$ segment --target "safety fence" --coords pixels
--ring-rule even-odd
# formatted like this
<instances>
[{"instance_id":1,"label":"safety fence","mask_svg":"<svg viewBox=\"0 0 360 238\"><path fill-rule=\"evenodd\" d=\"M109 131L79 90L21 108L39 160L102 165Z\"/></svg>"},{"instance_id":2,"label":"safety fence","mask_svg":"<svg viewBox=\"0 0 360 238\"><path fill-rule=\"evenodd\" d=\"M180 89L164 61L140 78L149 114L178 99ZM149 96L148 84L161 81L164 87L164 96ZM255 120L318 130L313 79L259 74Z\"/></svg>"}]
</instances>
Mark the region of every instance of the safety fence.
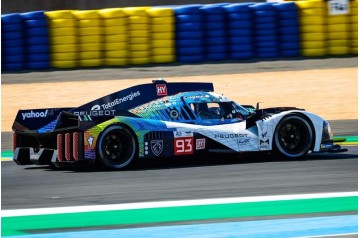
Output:
<instances>
[{"instance_id":1,"label":"safety fence","mask_svg":"<svg viewBox=\"0 0 360 238\"><path fill-rule=\"evenodd\" d=\"M350 1L350 9L348 13L339 15L330 15L327 2L319 0L273 3L198 4L175 6L111 8L96 10L77 10L41 11L7 14L1 16L2 34L2 71L36 70L60 68L122 66L172 62L191 63L213 61L257 59L257 60L296 57L320 57L324 56L357 54L358 30L358 1Z\"/></svg>"}]
</instances>

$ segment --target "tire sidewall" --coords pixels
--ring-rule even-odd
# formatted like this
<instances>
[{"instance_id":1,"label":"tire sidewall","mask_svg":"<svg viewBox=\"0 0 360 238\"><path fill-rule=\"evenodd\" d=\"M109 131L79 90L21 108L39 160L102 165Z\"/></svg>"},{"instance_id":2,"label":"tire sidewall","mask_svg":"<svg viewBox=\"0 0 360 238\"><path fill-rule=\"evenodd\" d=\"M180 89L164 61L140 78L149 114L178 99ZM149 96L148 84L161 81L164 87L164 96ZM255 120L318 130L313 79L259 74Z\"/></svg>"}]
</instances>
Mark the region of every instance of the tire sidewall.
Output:
<instances>
[{"instance_id":1,"label":"tire sidewall","mask_svg":"<svg viewBox=\"0 0 360 238\"><path fill-rule=\"evenodd\" d=\"M282 156L286 158L299 159L305 157L312 146L314 135L312 128L310 124L303 116L297 115L290 115L285 117L279 122L279 123L275 130L274 137L274 145L277 152ZM279 136L279 131L283 124L290 120L296 120L301 123L305 128L306 126L308 137L308 143L300 152L296 154L292 154L287 151L282 147Z\"/></svg>"}]
</instances>

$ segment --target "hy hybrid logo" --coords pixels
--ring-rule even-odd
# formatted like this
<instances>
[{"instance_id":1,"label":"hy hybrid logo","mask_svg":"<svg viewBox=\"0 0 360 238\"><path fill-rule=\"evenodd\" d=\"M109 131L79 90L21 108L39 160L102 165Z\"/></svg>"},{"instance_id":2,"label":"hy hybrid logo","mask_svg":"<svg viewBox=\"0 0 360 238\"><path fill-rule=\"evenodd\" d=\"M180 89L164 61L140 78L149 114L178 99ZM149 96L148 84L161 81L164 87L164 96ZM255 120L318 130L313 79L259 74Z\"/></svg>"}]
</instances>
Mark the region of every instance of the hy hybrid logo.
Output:
<instances>
[{"instance_id":1,"label":"hy hybrid logo","mask_svg":"<svg viewBox=\"0 0 360 238\"><path fill-rule=\"evenodd\" d=\"M158 96L167 96L167 89L166 84L157 84L156 87L156 91Z\"/></svg>"},{"instance_id":2,"label":"hy hybrid logo","mask_svg":"<svg viewBox=\"0 0 360 238\"><path fill-rule=\"evenodd\" d=\"M48 116L48 110L38 112L34 112L32 109L30 112L22 113L23 120L34 118L44 118Z\"/></svg>"}]
</instances>

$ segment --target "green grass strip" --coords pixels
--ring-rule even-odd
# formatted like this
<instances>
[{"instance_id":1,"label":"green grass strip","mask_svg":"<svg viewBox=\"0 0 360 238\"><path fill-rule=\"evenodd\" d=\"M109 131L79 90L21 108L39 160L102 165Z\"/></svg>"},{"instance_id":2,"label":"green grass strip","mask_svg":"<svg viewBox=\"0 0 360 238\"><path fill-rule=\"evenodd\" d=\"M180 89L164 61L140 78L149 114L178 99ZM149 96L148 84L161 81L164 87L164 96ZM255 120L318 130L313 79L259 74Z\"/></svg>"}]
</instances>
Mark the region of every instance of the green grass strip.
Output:
<instances>
[{"instance_id":1,"label":"green grass strip","mask_svg":"<svg viewBox=\"0 0 360 238\"><path fill-rule=\"evenodd\" d=\"M1 157L13 157L13 152L11 151L1 151Z\"/></svg>"},{"instance_id":2,"label":"green grass strip","mask_svg":"<svg viewBox=\"0 0 360 238\"><path fill-rule=\"evenodd\" d=\"M357 145L358 143L358 136L348 136L346 137L334 137L334 139L333 139L335 144L344 145ZM342 143L343 139L347 139L344 142L343 141Z\"/></svg>"},{"instance_id":3,"label":"green grass strip","mask_svg":"<svg viewBox=\"0 0 360 238\"><path fill-rule=\"evenodd\" d=\"M268 216L289 215L319 213L336 212L357 211L358 207L358 196L351 196L349 197L324 198L293 200L279 201L252 202L229 204L204 205L177 207L156 208L108 211L88 212L65 214L41 215L37 215L17 217L2 217L2 236L22 235L27 234L27 230L40 230L70 228L107 226L171 222L186 221L237 218L241 218L261 216Z\"/></svg>"},{"instance_id":4,"label":"green grass strip","mask_svg":"<svg viewBox=\"0 0 360 238\"><path fill-rule=\"evenodd\" d=\"M346 137L346 142L358 142L358 136L346 136L345 139Z\"/></svg>"}]
</instances>

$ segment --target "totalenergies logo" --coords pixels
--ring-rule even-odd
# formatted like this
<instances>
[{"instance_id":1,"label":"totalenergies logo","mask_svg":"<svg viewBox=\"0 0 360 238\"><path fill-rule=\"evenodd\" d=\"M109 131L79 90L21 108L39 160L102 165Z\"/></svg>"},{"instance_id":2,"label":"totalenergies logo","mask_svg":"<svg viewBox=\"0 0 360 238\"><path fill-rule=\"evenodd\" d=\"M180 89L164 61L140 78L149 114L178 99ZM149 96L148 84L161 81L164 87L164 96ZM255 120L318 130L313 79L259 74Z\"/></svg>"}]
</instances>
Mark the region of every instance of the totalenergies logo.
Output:
<instances>
[{"instance_id":1,"label":"totalenergies logo","mask_svg":"<svg viewBox=\"0 0 360 238\"><path fill-rule=\"evenodd\" d=\"M141 95L140 91L136 91L138 92L132 92L128 95L121 98L117 98L111 102L106 103L101 105L102 109L106 110L111 108L115 106L125 102L127 101L131 101L135 98ZM92 110L94 110L93 108Z\"/></svg>"}]
</instances>

